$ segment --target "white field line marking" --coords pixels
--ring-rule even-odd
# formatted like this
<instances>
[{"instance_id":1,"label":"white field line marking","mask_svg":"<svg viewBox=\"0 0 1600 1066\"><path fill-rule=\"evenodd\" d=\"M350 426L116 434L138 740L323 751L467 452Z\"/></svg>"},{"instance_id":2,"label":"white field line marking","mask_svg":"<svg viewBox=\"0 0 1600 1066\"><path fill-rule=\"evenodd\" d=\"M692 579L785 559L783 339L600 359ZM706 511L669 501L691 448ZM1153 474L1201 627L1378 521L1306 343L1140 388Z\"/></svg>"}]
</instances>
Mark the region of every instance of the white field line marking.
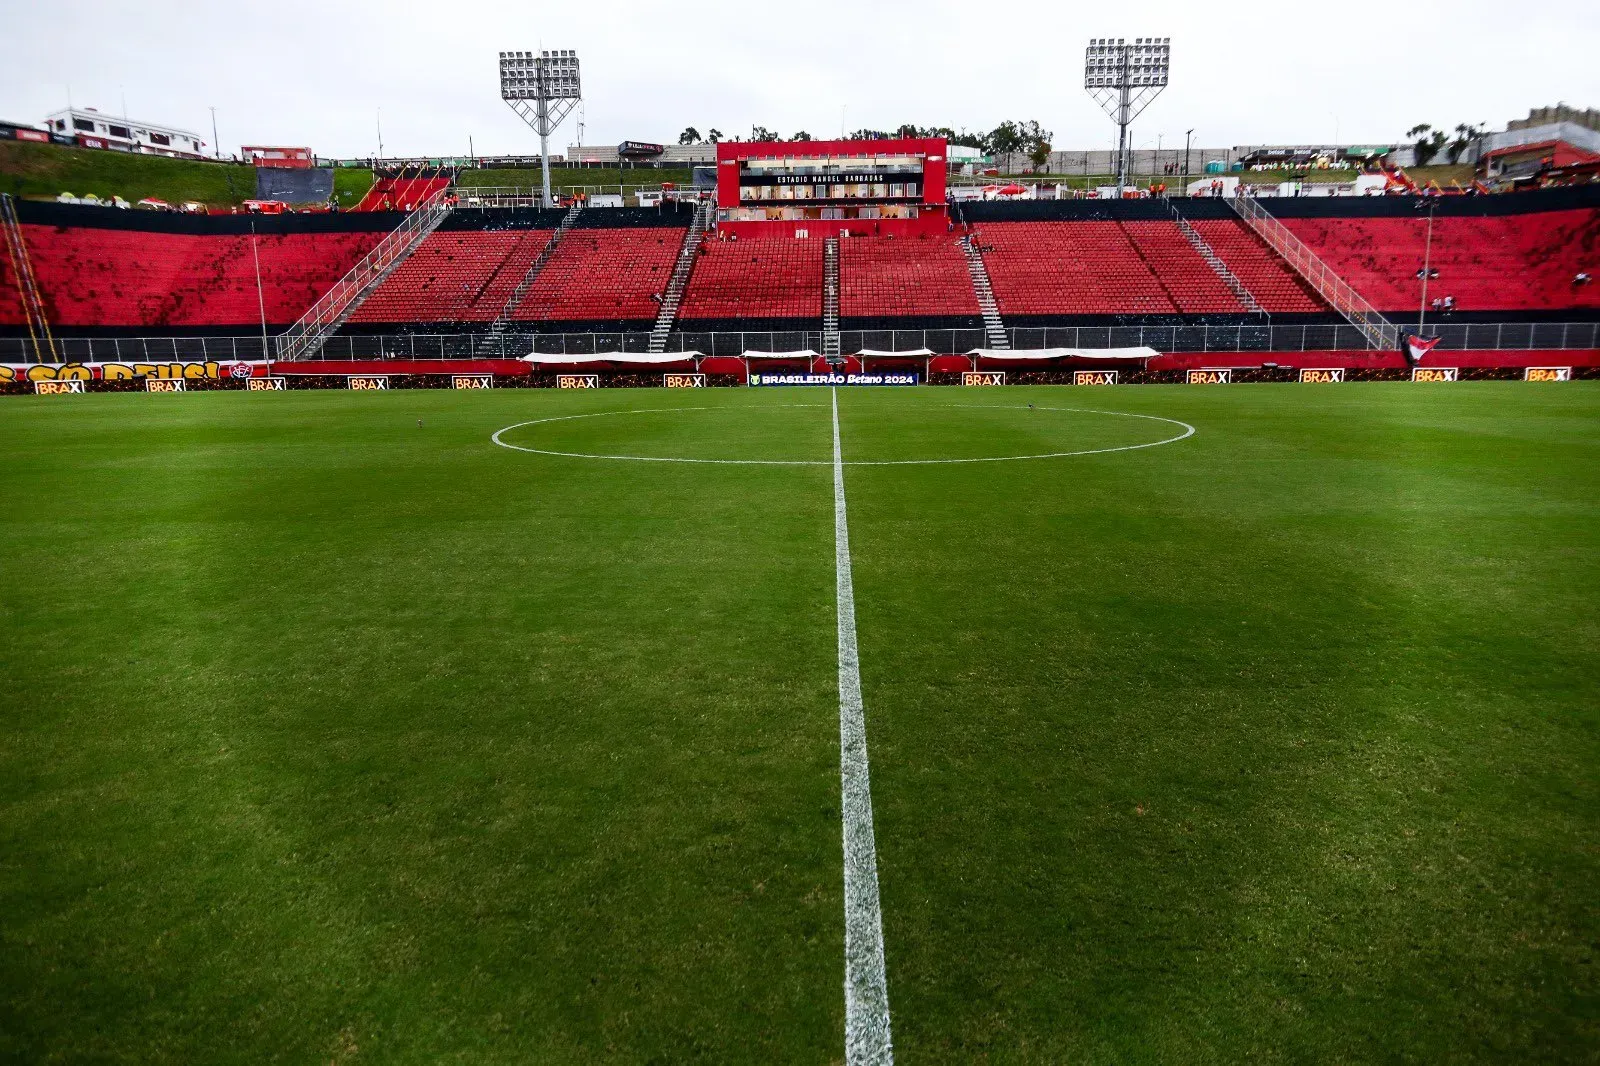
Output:
<instances>
[{"instance_id":1,"label":"white field line marking","mask_svg":"<svg viewBox=\"0 0 1600 1066\"><path fill-rule=\"evenodd\" d=\"M576 453L535 448L511 443L502 439L501 435L523 427L562 421L611 415L714 410L706 407L606 411L546 418L517 423L497 430L490 439L499 446L528 453L569 458L606 460L713 465L802 466L830 465L825 461L790 460L718 459ZM1196 434L1196 428L1181 420L1139 413L1070 408L1038 407L1040 411L1095 414L1157 421L1183 427L1184 432L1158 441L1114 447L995 457L893 460L859 460L842 463L846 466L892 466L961 464L1020 461L1115 453L1156 447L1180 441ZM1022 405L977 404L944 406L974 409L1023 409ZM772 406L811 407L824 405L790 404ZM716 410L732 410L744 408L716 408Z\"/></svg>"},{"instance_id":2,"label":"white field line marking","mask_svg":"<svg viewBox=\"0 0 1600 1066\"><path fill-rule=\"evenodd\" d=\"M844 867L846 1046L846 1062L851 1066L888 1066L893 1060L863 701L861 689L840 430L835 389L832 404L833 459L836 549L836 586L840 712L840 757Z\"/></svg>"}]
</instances>

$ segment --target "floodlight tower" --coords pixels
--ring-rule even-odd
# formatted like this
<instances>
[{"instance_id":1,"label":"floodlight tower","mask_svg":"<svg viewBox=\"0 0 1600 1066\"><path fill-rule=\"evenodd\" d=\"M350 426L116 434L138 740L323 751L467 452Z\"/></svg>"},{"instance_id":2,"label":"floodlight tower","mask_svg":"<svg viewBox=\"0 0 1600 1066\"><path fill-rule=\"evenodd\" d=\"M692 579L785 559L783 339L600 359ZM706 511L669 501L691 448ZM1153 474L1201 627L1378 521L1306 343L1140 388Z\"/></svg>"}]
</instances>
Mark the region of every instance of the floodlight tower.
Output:
<instances>
[{"instance_id":1,"label":"floodlight tower","mask_svg":"<svg viewBox=\"0 0 1600 1066\"><path fill-rule=\"evenodd\" d=\"M1087 45L1084 88L1119 126L1119 142L1117 162L1117 185L1120 198L1130 170L1128 127L1169 83L1170 38L1140 37L1130 43L1121 38L1095 38Z\"/></svg>"},{"instance_id":2,"label":"floodlight tower","mask_svg":"<svg viewBox=\"0 0 1600 1066\"><path fill-rule=\"evenodd\" d=\"M525 51L503 51L499 53L501 97L540 136L544 207L554 207L550 180L548 138L581 100L579 62L574 50L543 50L537 53Z\"/></svg>"}]
</instances>

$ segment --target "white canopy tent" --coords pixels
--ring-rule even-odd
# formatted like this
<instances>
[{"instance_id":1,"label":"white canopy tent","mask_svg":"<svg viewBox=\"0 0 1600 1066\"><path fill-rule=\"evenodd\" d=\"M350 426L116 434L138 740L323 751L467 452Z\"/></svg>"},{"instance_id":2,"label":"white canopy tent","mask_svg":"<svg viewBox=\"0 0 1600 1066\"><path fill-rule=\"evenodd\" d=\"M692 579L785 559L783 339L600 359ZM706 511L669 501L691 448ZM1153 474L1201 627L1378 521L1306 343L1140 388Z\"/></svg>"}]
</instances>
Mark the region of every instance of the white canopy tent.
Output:
<instances>
[{"instance_id":1,"label":"white canopy tent","mask_svg":"<svg viewBox=\"0 0 1600 1066\"><path fill-rule=\"evenodd\" d=\"M651 353L629 352L586 354L562 354L530 353L519 359L530 364L567 365L604 362L649 365L699 361L703 356L698 350L673 353Z\"/></svg>"},{"instance_id":2,"label":"white canopy tent","mask_svg":"<svg viewBox=\"0 0 1600 1066\"><path fill-rule=\"evenodd\" d=\"M789 352L771 352L747 350L742 353L741 358L748 359L785 359L790 360L815 359L820 355L815 351L807 349Z\"/></svg>"},{"instance_id":3,"label":"white canopy tent","mask_svg":"<svg viewBox=\"0 0 1600 1066\"><path fill-rule=\"evenodd\" d=\"M1025 361L1045 361L1066 359L1131 360L1147 361L1162 353L1152 348L1144 346L1141 347L1097 349L1054 348L1019 350L973 349L966 354L982 359Z\"/></svg>"},{"instance_id":4,"label":"white canopy tent","mask_svg":"<svg viewBox=\"0 0 1600 1066\"><path fill-rule=\"evenodd\" d=\"M917 358L926 358L936 354L930 349L925 347L911 350L894 351L863 349L856 353L859 358L894 357Z\"/></svg>"}]
</instances>

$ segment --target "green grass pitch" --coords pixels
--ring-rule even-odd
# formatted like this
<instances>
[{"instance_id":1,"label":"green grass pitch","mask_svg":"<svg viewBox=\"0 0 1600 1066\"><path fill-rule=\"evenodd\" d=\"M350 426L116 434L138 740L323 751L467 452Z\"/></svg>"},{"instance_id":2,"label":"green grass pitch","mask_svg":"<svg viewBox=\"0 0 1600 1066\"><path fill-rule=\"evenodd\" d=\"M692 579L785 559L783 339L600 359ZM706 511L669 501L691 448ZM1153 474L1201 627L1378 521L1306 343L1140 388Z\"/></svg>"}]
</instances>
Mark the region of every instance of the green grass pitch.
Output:
<instances>
[{"instance_id":1,"label":"green grass pitch","mask_svg":"<svg viewBox=\"0 0 1600 1066\"><path fill-rule=\"evenodd\" d=\"M845 1046L830 392L797 390L213 393L6 398L1 411L0 1061L125 1062L841 1062ZM900 1062L1592 1062L1600 1043L1600 388L1590 384L1385 385L839 390L847 462L1095 452L1013 461L845 468L894 1044ZM791 465L638 462L546 454L782 460ZM1157 447L1108 452L1174 435L1175 423L1058 408L1154 415L1195 426L1194 436Z\"/></svg>"}]
</instances>

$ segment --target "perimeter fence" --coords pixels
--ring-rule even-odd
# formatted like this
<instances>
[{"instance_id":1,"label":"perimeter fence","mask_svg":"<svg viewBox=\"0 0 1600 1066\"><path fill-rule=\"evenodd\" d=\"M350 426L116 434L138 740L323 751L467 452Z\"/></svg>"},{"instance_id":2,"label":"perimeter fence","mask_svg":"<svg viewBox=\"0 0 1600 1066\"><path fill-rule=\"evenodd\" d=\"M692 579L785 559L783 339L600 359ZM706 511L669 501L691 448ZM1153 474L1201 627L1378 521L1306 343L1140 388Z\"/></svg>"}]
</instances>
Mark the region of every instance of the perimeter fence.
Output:
<instances>
[{"instance_id":1,"label":"perimeter fence","mask_svg":"<svg viewBox=\"0 0 1600 1066\"><path fill-rule=\"evenodd\" d=\"M1351 325L1262 325L1231 325L1010 327L1006 331L1012 350L1056 348L1091 349L1149 347L1161 352L1280 352L1364 350L1368 345L1360 330ZM528 334L414 333L345 335L328 338L312 360L519 358L526 354L594 356L609 353L643 353L649 351L649 331ZM59 360L52 360L27 337L0 337L0 363L53 362L255 361L278 356L274 338L257 335L198 337L55 337ZM1600 348L1600 322L1442 323L1429 329L1440 338L1439 350L1551 350ZM672 333L666 351L736 356L746 351L780 352L823 351L822 330L685 332ZM843 330L839 350L844 353L930 350L937 354L958 354L987 346L983 329Z\"/></svg>"}]
</instances>

